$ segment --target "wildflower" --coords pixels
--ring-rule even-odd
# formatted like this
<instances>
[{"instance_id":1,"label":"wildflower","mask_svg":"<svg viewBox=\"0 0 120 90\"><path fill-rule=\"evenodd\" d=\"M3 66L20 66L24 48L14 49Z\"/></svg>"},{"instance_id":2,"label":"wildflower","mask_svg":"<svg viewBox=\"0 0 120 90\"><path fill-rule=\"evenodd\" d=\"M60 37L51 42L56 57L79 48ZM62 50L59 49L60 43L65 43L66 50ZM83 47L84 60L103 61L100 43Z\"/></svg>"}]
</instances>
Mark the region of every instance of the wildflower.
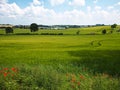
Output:
<instances>
[{"instance_id":1,"label":"wildflower","mask_svg":"<svg viewBox=\"0 0 120 90\"><path fill-rule=\"evenodd\" d=\"M84 79L84 76L82 75L80 75L80 79Z\"/></svg>"},{"instance_id":2,"label":"wildflower","mask_svg":"<svg viewBox=\"0 0 120 90\"><path fill-rule=\"evenodd\" d=\"M6 71L10 69L7 68L2 69Z\"/></svg>"},{"instance_id":3,"label":"wildflower","mask_svg":"<svg viewBox=\"0 0 120 90\"><path fill-rule=\"evenodd\" d=\"M9 73L7 72L5 72L3 74L5 78Z\"/></svg>"},{"instance_id":4,"label":"wildflower","mask_svg":"<svg viewBox=\"0 0 120 90\"><path fill-rule=\"evenodd\" d=\"M78 86L80 86L80 82L79 81L77 82Z\"/></svg>"},{"instance_id":5,"label":"wildflower","mask_svg":"<svg viewBox=\"0 0 120 90\"><path fill-rule=\"evenodd\" d=\"M73 77L71 80L72 83L76 82L76 79Z\"/></svg>"},{"instance_id":6,"label":"wildflower","mask_svg":"<svg viewBox=\"0 0 120 90\"><path fill-rule=\"evenodd\" d=\"M14 72L17 72L17 69L16 68L12 68L10 69Z\"/></svg>"}]
</instances>

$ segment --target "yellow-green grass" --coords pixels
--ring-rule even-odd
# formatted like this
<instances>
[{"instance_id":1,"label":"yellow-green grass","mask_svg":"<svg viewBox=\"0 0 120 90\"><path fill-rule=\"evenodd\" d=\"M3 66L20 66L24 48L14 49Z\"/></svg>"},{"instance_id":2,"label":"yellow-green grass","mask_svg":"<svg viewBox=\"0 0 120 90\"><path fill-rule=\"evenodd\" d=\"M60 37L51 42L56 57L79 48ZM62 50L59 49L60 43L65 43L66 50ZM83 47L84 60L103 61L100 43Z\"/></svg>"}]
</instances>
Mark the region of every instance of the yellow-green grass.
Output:
<instances>
[{"instance_id":1,"label":"yellow-green grass","mask_svg":"<svg viewBox=\"0 0 120 90\"><path fill-rule=\"evenodd\" d=\"M80 90L78 89L85 90L95 90L99 88L99 90L119 90L120 88L120 79L119 81L120 72L119 67L120 69L120 41L120 33L116 32L115 32L111 34L102 35L101 33L102 28L101 30L100 27L91 27L89 28L83 28L65 30L64 31L60 30L54 31L56 30L39 30L38 34L39 33L43 33L47 32L52 33L65 33L65 35L0 35L0 68L1 70L7 67L7 68L11 69L11 67L17 67L19 70L14 79L11 79L11 76L8 78L4 80L4 76L2 76L1 71L0 74L1 74L0 79L0 90L4 89L15 90L19 89L44 90ZM13 32L16 33L30 33L29 29L24 32L24 30L20 30ZM76 31L78 31L78 29L79 29L81 34L80 35L76 35ZM90 34L92 32L99 33L95 35ZM80 86L78 85L79 83L80 81Z\"/></svg>"},{"instance_id":2,"label":"yellow-green grass","mask_svg":"<svg viewBox=\"0 0 120 90\"><path fill-rule=\"evenodd\" d=\"M86 57L89 56L90 52L93 52L94 57L96 57L104 60L104 56L106 56L111 60L117 57L112 56L112 52L115 53L116 55L119 54L120 46L119 39L120 41L120 35L116 33L117 34L99 35L76 35L70 36L72 35L64 36L65 35L59 36L54 36L28 35L30 36L22 35L13 35L5 36L1 35L0 38L0 63L1 65L8 64L17 64L22 63L35 64L44 63L54 62L61 62L59 61L66 62L66 61L68 62L72 60L81 60L85 54ZM76 56L75 57L74 52L76 53L77 52L79 56ZM101 53L103 54L102 56L98 56L96 55L97 53L101 55ZM81 54L83 50L84 55L79 55L80 52ZM73 52L73 55L72 55L68 52ZM107 53L107 56L106 53L107 52L111 52L111 53ZM86 50L86 54L84 53ZM104 55L104 51L105 51L105 55ZM119 57L118 55L117 60ZM111 57L113 58L109 58L109 57ZM100 53L97 52L102 52ZM91 55L90 57L92 58ZM88 52L88 56L87 54Z\"/></svg>"},{"instance_id":3,"label":"yellow-green grass","mask_svg":"<svg viewBox=\"0 0 120 90\"><path fill-rule=\"evenodd\" d=\"M80 31L81 36L82 35L87 34L91 34L89 35L94 34L101 34L102 30L106 29L108 34L109 32L110 34L111 29L112 30L110 26L96 26L98 27L93 27L79 28L72 28L60 30L54 30L46 29L48 30L44 29L39 29L38 32L33 32L31 33L30 30L31 29L23 29L17 28L13 28L14 32L13 34L38 34L47 33L52 33L56 34L63 33L65 35L75 35L77 31ZM5 34L5 29L0 29L0 34ZM119 30L120 26L116 26L118 27L112 31L115 32L117 30Z\"/></svg>"}]
</instances>

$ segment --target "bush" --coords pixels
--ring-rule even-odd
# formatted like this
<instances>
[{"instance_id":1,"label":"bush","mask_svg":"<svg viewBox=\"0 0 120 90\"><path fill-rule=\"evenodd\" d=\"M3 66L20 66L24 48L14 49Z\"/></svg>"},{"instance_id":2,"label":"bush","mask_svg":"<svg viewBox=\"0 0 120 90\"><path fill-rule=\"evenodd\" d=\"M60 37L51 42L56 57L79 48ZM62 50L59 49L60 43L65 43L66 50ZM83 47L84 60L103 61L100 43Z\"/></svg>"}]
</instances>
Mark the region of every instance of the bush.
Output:
<instances>
[{"instance_id":1,"label":"bush","mask_svg":"<svg viewBox=\"0 0 120 90\"><path fill-rule=\"evenodd\" d=\"M0 68L0 90L110 90L120 90L120 82L119 78L114 78L110 75L107 73L100 73L102 74L97 73L93 75L93 72L91 71L89 72L88 73L89 69L85 67L82 68L75 65L73 69L73 65L67 65L65 66L61 64L56 67L49 65L45 66L43 65L39 65L31 67L32 66L27 65L23 65L18 67L6 68ZM88 64L92 64L94 63L90 63ZM94 59L93 61L95 61ZM91 72L91 74L89 73Z\"/></svg>"},{"instance_id":2,"label":"bush","mask_svg":"<svg viewBox=\"0 0 120 90\"><path fill-rule=\"evenodd\" d=\"M113 29L117 27L117 24L112 24L114 25L111 25L112 30Z\"/></svg>"},{"instance_id":3,"label":"bush","mask_svg":"<svg viewBox=\"0 0 120 90\"><path fill-rule=\"evenodd\" d=\"M120 32L120 28L119 30L116 31L119 32Z\"/></svg>"},{"instance_id":4,"label":"bush","mask_svg":"<svg viewBox=\"0 0 120 90\"><path fill-rule=\"evenodd\" d=\"M49 35L57 35L57 33L49 33Z\"/></svg>"},{"instance_id":5,"label":"bush","mask_svg":"<svg viewBox=\"0 0 120 90\"><path fill-rule=\"evenodd\" d=\"M63 33L57 33L59 34L55 33L41 33L41 35L63 35Z\"/></svg>"},{"instance_id":6,"label":"bush","mask_svg":"<svg viewBox=\"0 0 120 90\"><path fill-rule=\"evenodd\" d=\"M58 33L58 35L63 35L63 33Z\"/></svg>"},{"instance_id":7,"label":"bush","mask_svg":"<svg viewBox=\"0 0 120 90\"><path fill-rule=\"evenodd\" d=\"M6 34L11 33L13 33L13 28L9 27L6 27L5 30Z\"/></svg>"},{"instance_id":8,"label":"bush","mask_svg":"<svg viewBox=\"0 0 120 90\"><path fill-rule=\"evenodd\" d=\"M79 30L75 33L78 35L79 35L80 31Z\"/></svg>"},{"instance_id":9,"label":"bush","mask_svg":"<svg viewBox=\"0 0 120 90\"><path fill-rule=\"evenodd\" d=\"M41 33L41 35L49 35L49 33Z\"/></svg>"},{"instance_id":10,"label":"bush","mask_svg":"<svg viewBox=\"0 0 120 90\"><path fill-rule=\"evenodd\" d=\"M30 33L16 33L16 35L30 35Z\"/></svg>"},{"instance_id":11,"label":"bush","mask_svg":"<svg viewBox=\"0 0 120 90\"><path fill-rule=\"evenodd\" d=\"M102 29L102 34L106 34L106 29L104 29L103 31Z\"/></svg>"}]
</instances>

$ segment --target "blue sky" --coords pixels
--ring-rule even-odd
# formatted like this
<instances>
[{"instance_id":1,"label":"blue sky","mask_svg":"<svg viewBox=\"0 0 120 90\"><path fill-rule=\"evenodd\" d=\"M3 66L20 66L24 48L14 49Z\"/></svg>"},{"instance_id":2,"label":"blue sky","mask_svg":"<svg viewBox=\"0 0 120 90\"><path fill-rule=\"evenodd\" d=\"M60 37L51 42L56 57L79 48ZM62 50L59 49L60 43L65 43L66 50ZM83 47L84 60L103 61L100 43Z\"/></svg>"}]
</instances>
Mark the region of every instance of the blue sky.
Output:
<instances>
[{"instance_id":1,"label":"blue sky","mask_svg":"<svg viewBox=\"0 0 120 90\"><path fill-rule=\"evenodd\" d=\"M118 0L0 0L0 24L30 24L34 22L34 23L43 24L53 25L54 24L69 24L86 25L99 24L97 23L104 24L111 24L115 23L120 24L120 1Z\"/></svg>"}]
</instances>

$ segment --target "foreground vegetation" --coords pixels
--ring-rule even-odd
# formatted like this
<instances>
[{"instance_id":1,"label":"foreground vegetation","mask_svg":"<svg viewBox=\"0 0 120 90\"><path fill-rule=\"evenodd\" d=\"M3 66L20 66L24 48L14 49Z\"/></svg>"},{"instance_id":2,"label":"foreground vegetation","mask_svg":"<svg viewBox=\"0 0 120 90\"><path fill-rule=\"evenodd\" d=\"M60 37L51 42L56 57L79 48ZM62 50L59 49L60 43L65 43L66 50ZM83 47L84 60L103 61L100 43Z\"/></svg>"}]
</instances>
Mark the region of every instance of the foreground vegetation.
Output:
<instances>
[{"instance_id":1,"label":"foreground vegetation","mask_svg":"<svg viewBox=\"0 0 120 90\"><path fill-rule=\"evenodd\" d=\"M29 33L31 32L28 30L23 30L17 29L14 31L14 35L4 35L0 35L0 90L110 90L120 90L120 77L119 79L120 73L119 67L120 63L119 59L120 57L120 33L114 31L111 35L110 31L110 27L104 26L106 27L99 27L83 28L63 30L41 30L37 32L38 34L45 33L63 33L63 35L37 35L36 36L36 32L30 34L35 34L35 35L16 35L16 33ZM102 35L101 32L104 29L108 30L106 35ZM78 30L80 31L80 35L75 35ZM1 30L0 33L4 34L4 31Z\"/></svg>"}]
</instances>

